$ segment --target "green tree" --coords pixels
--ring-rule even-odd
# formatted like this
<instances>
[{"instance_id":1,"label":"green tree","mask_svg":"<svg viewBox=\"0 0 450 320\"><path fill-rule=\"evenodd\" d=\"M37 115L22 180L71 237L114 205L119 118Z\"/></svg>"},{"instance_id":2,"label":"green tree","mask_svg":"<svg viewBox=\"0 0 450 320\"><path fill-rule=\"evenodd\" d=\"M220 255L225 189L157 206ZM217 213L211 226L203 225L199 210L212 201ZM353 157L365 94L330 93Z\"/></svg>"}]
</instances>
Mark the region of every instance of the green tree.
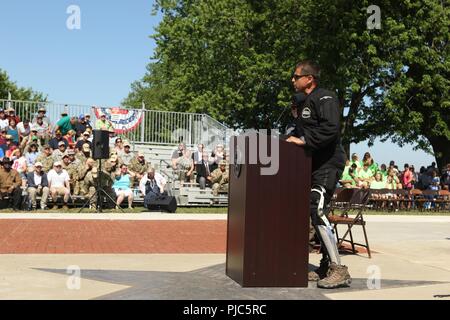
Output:
<instances>
[{"instance_id":1,"label":"green tree","mask_svg":"<svg viewBox=\"0 0 450 320\"><path fill-rule=\"evenodd\" d=\"M371 1L321 0L247 0L184 0L157 1L156 9L162 11L163 19L153 36L157 44L154 61L148 65L146 77L133 84L131 93L124 103L137 106L144 100L147 106L157 109L207 113L232 127L270 128L289 102L292 94L290 79L293 66L300 60L308 58L318 61L322 68L321 85L336 91L343 112L342 123L343 140L348 152L350 144L366 140L371 143L379 136L383 141L390 139L399 144L413 142L422 150L433 151L440 166L450 161L449 128L449 49L448 45L450 14L448 1L428 0L378 1L382 16L382 29L368 30L366 23L369 16L367 9Z\"/></svg>"},{"instance_id":2,"label":"green tree","mask_svg":"<svg viewBox=\"0 0 450 320\"><path fill-rule=\"evenodd\" d=\"M0 99L8 99L8 91L14 100L33 101L46 101L47 97L42 93L33 91L31 88L25 88L17 86L17 84L9 79L9 77L6 72L0 69Z\"/></svg>"}]
</instances>

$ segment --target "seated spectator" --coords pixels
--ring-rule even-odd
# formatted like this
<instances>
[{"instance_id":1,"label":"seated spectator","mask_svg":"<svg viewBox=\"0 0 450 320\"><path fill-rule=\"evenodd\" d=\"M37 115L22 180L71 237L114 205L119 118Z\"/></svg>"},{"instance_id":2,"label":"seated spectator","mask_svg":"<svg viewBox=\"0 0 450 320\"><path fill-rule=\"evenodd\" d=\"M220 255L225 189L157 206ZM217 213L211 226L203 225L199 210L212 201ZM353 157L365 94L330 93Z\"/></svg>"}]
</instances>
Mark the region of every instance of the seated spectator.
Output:
<instances>
[{"instance_id":1,"label":"seated spectator","mask_svg":"<svg viewBox=\"0 0 450 320\"><path fill-rule=\"evenodd\" d=\"M38 136L42 145L48 144L50 140L52 136L51 132L53 130L52 129L50 124L44 121L45 118L39 115L38 116L35 123L33 123L33 127L36 128L37 132L37 136Z\"/></svg>"},{"instance_id":2,"label":"seated spectator","mask_svg":"<svg viewBox=\"0 0 450 320\"><path fill-rule=\"evenodd\" d=\"M92 143L89 141L90 135L91 134L87 131L85 131L82 135L81 139L77 141L76 145L74 146L80 151L84 150L83 149L83 145L88 143L89 149L92 149Z\"/></svg>"},{"instance_id":3,"label":"seated spectator","mask_svg":"<svg viewBox=\"0 0 450 320\"><path fill-rule=\"evenodd\" d=\"M22 141L24 137L26 137L30 134L31 130L30 124L30 120L26 119L24 121L17 124L17 128L19 135L19 139L20 143Z\"/></svg>"},{"instance_id":4,"label":"seated spectator","mask_svg":"<svg viewBox=\"0 0 450 320\"><path fill-rule=\"evenodd\" d=\"M395 164L395 161L391 160L393 161L390 161L389 167L388 170L391 169L393 169L396 175L397 174L399 173L398 168Z\"/></svg>"},{"instance_id":5,"label":"seated spectator","mask_svg":"<svg viewBox=\"0 0 450 320\"><path fill-rule=\"evenodd\" d=\"M69 130L67 134L64 137L65 141L66 139L68 143L68 149L73 149L75 148L76 140L76 132L73 130Z\"/></svg>"},{"instance_id":6,"label":"seated spectator","mask_svg":"<svg viewBox=\"0 0 450 320\"><path fill-rule=\"evenodd\" d=\"M368 162L369 164L369 169L375 174L378 170L378 164L374 162L374 161L370 153L368 152L366 152L363 157L361 164L363 166L365 162Z\"/></svg>"},{"instance_id":7,"label":"seated spectator","mask_svg":"<svg viewBox=\"0 0 450 320\"><path fill-rule=\"evenodd\" d=\"M81 195L86 195L90 192L89 188L90 188L86 180L89 172L91 172L96 165L95 160L91 158L88 158L87 160L79 165L78 174L78 175L80 190ZM112 188L112 183L110 185Z\"/></svg>"},{"instance_id":8,"label":"seated spectator","mask_svg":"<svg viewBox=\"0 0 450 320\"><path fill-rule=\"evenodd\" d=\"M361 162L360 163L359 158L357 154L355 153L353 153L351 158L350 165L356 164L357 168L358 169L362 167Z\"/></svg>"},{"instance_id":9,"label":"seated spectator","mask_svg":"<svg viewBox=\"0 0 450 320\"><path fill-rule=\"evenodd\" d=\"M225 154L224 146L220 144L218 145L217 145L214 151L213 151L211 155L212 167L213 171L218 168L220 161L225 160L226 157Z\"/></svg>"},{"instance_id":10,"label":"seated spectator","mask_svg":"<svg viewBox=\"0 0 450 320\"><path fill-rule=\"evenodd\" d=\"M155 172L154 168L150 168L145 176L144 175L140 181L139 186L141 193L145 196L144 201L144 207L148 209L152 202L154 202L160 196L165 193L164 189L167 182L165 178L159 173Z\"/></svg>"},{"instance_id":11,"label":"seated spectator","mask_svg":"<svg viewBox=\"0 0 450 320\"><path fill-rule=\"evenodd\" d=\"M67 149L66 150L66 146L64 142L65 141L60 141L58 145L58 149L53 151L53 157L55 162L59 162L62 161L64 155Z\"/></svg>"},{"instance_id":12,"label":"seated spectator","mask_svg":"<svg viewBox=\"0 0 450 320\"><path fill-rule=\"evenodd\" d=\"M36 161L41 163L43 166L43 171L47 173L53 168L54 160L53 156L53 152L52 148L48 145L45 145L41 153L38 157Z\"/></svg>"},{"instance_id":13,"label":"seated spectator","mask_svg":"<svg viewBox=\"0 0 450 320\"><path fill-rule=\"evenodd\" d=\"M6 112L8 119L8 120L13 119L14 119L16 124L17 124L21 122L20 117L16 115L16 113L14 109L10 107L10 108L7 109Z\"/></svg>"},{"instance_id":14,"label":"seated spectator","mask_svg":"<svg viewBox=\"0 0 450 320\"><path fill-rule=\"evenodd\" d=\"M209 162L209 157L207 152L203 152L202 156L202 160L197 163L196 166L196 170L197 174L196 181L200 185L200 189L205 189L208 185L208 187L211 186L211 168Z\"/></svg>"},{"instance_id":15,"label":"seated spectator","mask_svg":"<svg viewBox=\"0 0 450 320\"><path fill-rule=\"evenodd\" d=\"M89 199L90 205L90 209L95 209L97 206L97 197L94 195L98 188L99 183L108 196L109 197L104 197L107 203L106 208L115 208L115 202L111 203L112 199L116 199L116 195L112 188L113 183L113 179L111 177L107 172L103 171L99 173L98 167L92 167L91 171L87 172L86 176L84 180L84 188L87 189L87 196ZM97 180L100 179L100 181Z\"/></svg>"},{"instance_id":16,"label":"seated spectator","mask_svg":"<svg viewBox=\"0 0 450 320\"><path fill-rule=\"evenodd\" d=\"M79 120L75 117L71 117L67 115L67 111L62 113L62 118L57 122L55 127L55 131L60 131L63 136L67 134L70 130L74 130L76 133L76 128L77 120Z\"/></svg>"},{"instance_id":17,"label":"seated spectator","mask_svg":"<svg viewBox=\"0 0 450 320\"><path fill-rule=\"evenodd\" d=\"M9 125L9 120L4 110L2 109L0 109L0 130L6 130Z\"/></svg>"},{"instance_id":18,"label":"seated spectator","mask_svg":"<svg viewBox=\"0 0 450 320\"><path fill-rule=\"evenodd\" d=\"M9 125L7 129L7 134L12 137L13 144L14 143L17 147L19 144L19 134L16 123L15 118L9 118Z\"/></svg>"},{"instance_id":19,"label":"seated spectator","mask_svg":"<svg viewBox=\"0 0 450 320\"><path fill-rule=\"evenodd\" d=\"M80 136L87 131L87 126L86 119L84 114L81 114L78 119L78 121L76 125L76 138L82 137Z\"/></svg>"},{"instance_id":20,"label":"seated spectator","mask_svg":"<svg viewBox=\"0 0 450 320\"><path fill-rule=\"evenodd\" d=\"M7 135L6 138L6 144L1 146L0 146L4 151L5 156L9 158L13 157L12 156L12 152L14 152L17 148L17 147L13 142L13 137L9 135Z\"/></svg>"},{"instance_id":21,"label":"seated spectator","mask_svg":"<svg viewBox=\"0 0 450 320\"><path fill-rule=\"evenodd\" d=\"M439 191L440 189L440 179L438 176L437 171L433 170L431 172L431 182L428 189L434 191ZM433 200L433 201L427 202L424 204L424 208L426 209L430 209L435 207L434 199L435 201L436 197L432 195L427 195L426 197L431 200Z\"/></svg>"},{"instance_id":22,"label":"seated spectator","mask_svg":"<svg viewBox=\"0 0 450 320\"><path fill-rule=\"evenodd\" d=\"M194 162L194 165L196 165L202 162L203 158L204 146L203 144L199 144L197 147L197 151L193 153L192 154L192 158Z\"/></svg>"},{"instance_id":23,"label":"seated spectator","mask_svg":"<svg viewBox=\"0 0 450 320\"><path fill-rule=\"evenodd\" d=\"M227 162L223 159L219 164L219 168L215 170L211 173L211 180L210 180L213 185L212 187L213 195L217 197L219 193L228 193L229 173L227 169Z\"/></svg>"},{"instance_id":24,"label":"seated spectator","mask_svg":"<svg viewBox=\"0 0 450 320\"><path fill-rule=\"evenodd\" d=\"M128 205L129 209L133 209L132 205L134 197L133 196L133 191L131 188L131 176L128 171L128 167L123 163L120 168L116 174L114 181L113 186L114 191L117 196L116 209L120 208L121 204L126 196L128 199Z\"/></svg>"},{"instance_id":25,"label":"seated spectator","mask_svg":"<svg viewBox=\"0 0 450 320\"><path fill-rule=\"evenodd\" d=\"M13 162L12 168L18 172L21 178L22 179L26 180L27 166L27 162L25 157L20 150L21 149L17 149L13 151L11 159Z\"/></svg>"},{"instance_id":26,"label":"seated spectator","mask_svg":"<svg viewBox=\"0 0 450 320\"><path fill-rule=\"evenodd\" d=\"M40 119L46 128L49 128L51 131L51 124L50 120L46 115L46 110L44 107L40 107L42 108L39 108L38 112L35 118L33 119L32 124L37 125L35 124L40 124L39 119L40 117Z\"/></svg>"},{"instance_id":27,"label":"seated spectator","mask_svg":"<svg viewBox=\"0 0 450 320\"><path fill-rule=\"evenodd\" d=\"M450 190L450 163L446 165L445 170L443 170L443 173L441 177L442 183L442 185L445 187L442 189Z\"/></svg>"},{"instance_id":28,"label":"seated spectator","mask_svg":"<svg viewBox=\"0 0 450 320\"><path fill-rule=\"evenodd\" d=\"M49 141L49 146L54 150L58 150L59 148L59 143L62 141L65 145L67 149L69 145L69 144L67 140L63 137L62 133L60 130L56 130L55 135L56 136Z\"/></svg>"},{"instance_id":29,"label":"seated spectator","mask_svg":"<svg viewBox=\"0 0 450 320\"><path fill-rule=\"evenodd\" d=\"M37 210L37 202L36 197L37 195L41 196L40 205L40 210L48 210L47 204L48 198L50 191L47 176L47 174L43 172L43 166L41 162L36 162L34 166L34 172L32 171L27 174L27 181L28 189L27 189L31 206L31 210Z\"/></svg>"},{"instance_id":30,"label":"seated spectator","mask_svg":"<svg viewBox=\"0 0 450 320\"><path fill-rule=\"evenodd\" d=\"M86 128L89 129L93 130L94 128L91 122L91 115L89 114L85 114L85 116Z\"/></svg>"},{"instance_id":31,"label":"seated spectator","mask_svg":"<svg viewBox=\"0 0 450 320\"><path fill-rule=\"evenodd\" d=\"M172 155L171 159L172 167L173 170L177 170L178 166L177 164L178 160L182 157L185 150L186 150L186 146L183 142L178 145L178 149L173 152Z\"/></svg>"},{"instance_id":32,"label":"seated spectator","mask_svg":"<svg viewBox=\"0 0 450 320\"><path fill-rule=\"evenodd\" d=\"M374 179L370 184L370 189L379 190L388 188L385 181L383 181L382 174L379 172L378 171L375 175Z\"/></svg>"},{"instance_id":33,"label":"seated spectator","mask_svg":"<svg viewBox=\"0 0 450 320\"><path fill-rule=\"evenodd\" d=\"M0 170L0 198L9 197L11 204L4 207L0 207L0 209L4 209L9 208L11 205L14 211L19 211L21 206L22 198L22 191L20 187L22 184L22 180L20 177L18 172L12 169L12 162L9 158L5 157L2 162L2 167Z\"/></svg>"},{"instance_id":34,"label":"seated spectator","mask_svg":"<svg viewBox=\"0 0 450 320\"><path fill-rule=\"evenodd\" d=\"M414 166L412 164L409 169L410 169L412 176L411 187L412 185L411 189L415 189L418 182L418 173L416 171Z\"/></svg>"},{"instance_id":35,"label":"seated spectator","mask_svg":"<svg viewBox=\"0 0 450 320\"><path fill-rule=\"evenodd\" d=\"M120 156L120 154L122 154L124 150L124 147L122 138L118 137L115 141L113 150L117 153L116 154Z\"/></svg>"},{"instance_id":36,"label":"seated spectator","mask_svg":"<svg viewBox=\"0 0 450 320\"><path fill-rule=\"evenodd\" d=\"M344 170L341 178L339 181L342 187L347 188L356 188L356 186L357 184L355 179L356 175L357 167L356 163L354 163L347 169L349 170Z\"/></svg>"},{"instance_id":37,"label":"seated spectator","mask_svg":"<svg viewBox=\"0 0 450 320\"><path fill-rule=\"evenodd\" d=\"M105 131L114 132L114 127L112 123L112 122L107 119L106 114L102 114L98 120L96 122L95 127L97 130L101 130Z\"/></svg>"},{"instance_id":38,"label":"seated spectator","mask_svg":"<svg viewBox=\"0 0 450 320\"><path fill-rule=\"evenodd\" d=\"M176 160L176 161L178 177L180 181L185 182L190 182L191 180L194 169L194 164L191 156L191 152L188 150L184 150L183 154L184 155Z\"/></svg>"},{"instance_id":39,"label":"seated spectator","mask_svg":"<svg viewBox=\"0 0 450 320\"><path fill-rule=\"evenodd\" d=\"M38 156L39 158L40 152L38 151L38 147L36 143L35 145L34 143L30 145L29 144L27 151L25 155L27 166L28 168L32 170L33 167L37 161Z\"/></svg>"},{"instance_id":40,"label":"seated spectator","mask_svg":"<svg viewBox=\"0 0 450 320\"><path fill-rule=\"evenodd\" d=\"M370 167L370 163L368 161L364 163L363 167L358 170L357 175L357 185L358 187L367 189L370 185L370 183L373 179L374 175L374 172L368 167Z\"/></svg>"},{"instance_id":41,"label":"seated spectator","mask_svg":"<svg viewBox=\"0 0 450 320\"><path fill-rule=\"evenodd\" d=\"M402 189L402 186L399 178L398 177L394 168L390 168L388 171L387 184L387 188L393 190Z\"/></svg>"},{"instance_id":42,"label":"seated spectator","mask_svg":"<svg viewBox=\"0 0 450 320\"><path fill-rule=\"evenodd\" d=\"M383 181L386 181L388 175L387 168L385 164L382 164L379 169L378 172L381 173Z\"/></svg>"},{"instance_id":43,"label":"seated spectator","mask_svg":"<svg viewBox=\"0 0 450 320\"><path fill-rule=\"evenodd\" d=\"M6 143L7 130L8 129L4 128L0 130L0 145L5 145Z\"/></svg>"},{"instance_id":44,"label":"seated spectator","mask_svg":"<svg viewBox=\"0 0 450 320\"><path fill-rule=\"evenodd\" d=\"M125 164L128 166L130 165L131 161L134 157L134 155L131 151L131 146L129 142L125 142L124 144L124 148L123 152L119 154L119 155L123 162Z\"/></svg>"},{"instance_id":45,"label":"seated spectator","mask_svg":"<svg viewBox=\"0 0 450 320\"><path fill-rule=\"evenodd\" d=\"M410 169L409 164L405 164L404 166L404 170L402 173L401 177L402 185L405 188L403 189L411 190L412 188L413 175Z\"/></svg>"},{"instance_id":46,"label":"seated spectator","mask_svg":"<svg viewBox=\"0 0 450 320\"><path fill-rule=\"evenodd\" d=\"M39 149L42 145L41 142L38 136L37 135L37 129L36 127L32 127L31 130L30 135L27 136L23 138L20 145L20 150L21 148L22 152L26 152L26 151L31 144L36 144L38 147Z\"/></svg>"},{"instance_id":47,"label":"seated spectator","mask_svg":"<svg viewBox=\"0 0 450 320\"><path fill-rule=\"evenodd\" d=\"M88 143L84 143L86 144L83 144L81 152L76 153L76 157L81 163L85 163L87 159L91 158L93 157L91 149Z\"/></svg>"},{"instance_id":48,"label":"seated spectator","mask_svg":"<svg viewBox=\"0 0 450 320\"><path fill-rule=\"evenodd\" d=\"M69 175L67 171L62 169L62 162L55 162L52 171L51 169L47 176L50 192L53 200L55 204L53 207L54 210L56 207L56 200L58 196L63 196L63 210L68 210L68 204L70 197L70 179Z\"/></svg>"},{"instance_id":49,"label":"seated spectator","mask_svg":"<svg viewBox=\"0 0 450 320\"><path fill-rule=\"evenodd\" d=\"M145 157L143 153L139 152L135 158L131 160L129 167L129 171L133 173L133 176L135 176L135 179L133 179L133 185L138 184L144 175L146 175L150 167L150 163L145 160Z\"/></svg>"}]
</instances>

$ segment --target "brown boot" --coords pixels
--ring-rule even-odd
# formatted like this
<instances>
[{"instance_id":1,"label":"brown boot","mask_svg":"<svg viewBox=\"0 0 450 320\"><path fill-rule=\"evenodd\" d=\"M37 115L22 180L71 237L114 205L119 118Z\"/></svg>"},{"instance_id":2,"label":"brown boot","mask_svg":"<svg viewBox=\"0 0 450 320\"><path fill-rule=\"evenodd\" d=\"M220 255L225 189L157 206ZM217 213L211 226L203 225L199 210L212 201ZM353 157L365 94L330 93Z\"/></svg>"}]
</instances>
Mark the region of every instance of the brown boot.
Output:
<instances>
[{"instance_id":1,"label":"brown boot","mask_svg":"<svg viewBox=\"0 0 450 320\"><path fill-rule=\"evenodd\" d=\"M318 281L327 277L330 269L329 268L329 260L325 260L323 258L320 262L320 264L319 268L309 272L308 275L308 281Z\"/></svg>"},{"instance_id":2,"label":"brown boot","mask_svg":"<svg viewBox=\"0 0 450 320\"><path fill-rule=\"evenodd\" d=\"M351 283L351 278L348 272L347 266L338 265L334 263L332 263L327 277L317 282L317 286L320 288L331 289L342 287L348 287Z\"/></svg>"}]
</instances>

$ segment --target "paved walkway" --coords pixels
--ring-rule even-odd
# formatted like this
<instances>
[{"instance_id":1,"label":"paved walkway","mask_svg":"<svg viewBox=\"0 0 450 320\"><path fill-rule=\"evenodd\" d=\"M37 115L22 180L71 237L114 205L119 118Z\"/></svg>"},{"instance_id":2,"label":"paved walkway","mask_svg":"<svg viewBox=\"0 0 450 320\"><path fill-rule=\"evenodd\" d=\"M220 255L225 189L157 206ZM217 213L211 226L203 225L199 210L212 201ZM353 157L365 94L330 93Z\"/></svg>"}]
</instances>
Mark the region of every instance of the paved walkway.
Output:
<instances>
[{"instance_id":1,"label":"paved walkway","mask_svg":"<svg viewBox=\"0 0 450 320\"><path fill-rule=\"evenodd\" d=\"M352 287L335 290L320 290L311 282L309 288L242 288L224 275L226 231L226 215L168 215L160 214L104 215L86 216L53 214L49 215L0 215L0 299L270 299L450 299L450 217L407 217L367 216L370 245L375 252L371 260L364 255L342 255L343 263L349 266L353 280ZM79 270L81 278L80 286L73 286L73 271ZM310 254L311 268L319 263L320 255ZM361 233L356 231L355 237L361 241Z\"/></svg>"}]
</instances>

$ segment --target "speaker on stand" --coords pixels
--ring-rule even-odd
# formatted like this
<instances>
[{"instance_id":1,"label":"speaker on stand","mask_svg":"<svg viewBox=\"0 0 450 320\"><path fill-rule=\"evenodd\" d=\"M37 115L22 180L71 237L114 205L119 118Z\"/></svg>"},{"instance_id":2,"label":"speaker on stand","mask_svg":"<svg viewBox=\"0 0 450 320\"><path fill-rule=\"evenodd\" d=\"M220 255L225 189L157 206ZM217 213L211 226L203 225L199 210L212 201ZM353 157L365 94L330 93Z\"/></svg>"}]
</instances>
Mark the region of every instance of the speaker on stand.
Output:
<instances>
[{"instance_id":1,"label":"speaker on stand","mask_svg":"<svg viewBox=\"0 0 450 320\"><path fill-rule=\"evenodd\" d=\"M92 151L94 160L98 160L99 168L99 172L97 180L97 186L96 191L92 197L83 205L79 212L81 213L84 208L88 205L93 197L97 197L97 212L102 212L103 208L103 196L105 196L115 204L117 202L102 188L101 181L101 177L104 173L102 171L102 160L109 159L109 136L110 132L102 130L93 130L93 149ZM120 208L123 213L124 211Z\"/></svg>"}]
</instances>

